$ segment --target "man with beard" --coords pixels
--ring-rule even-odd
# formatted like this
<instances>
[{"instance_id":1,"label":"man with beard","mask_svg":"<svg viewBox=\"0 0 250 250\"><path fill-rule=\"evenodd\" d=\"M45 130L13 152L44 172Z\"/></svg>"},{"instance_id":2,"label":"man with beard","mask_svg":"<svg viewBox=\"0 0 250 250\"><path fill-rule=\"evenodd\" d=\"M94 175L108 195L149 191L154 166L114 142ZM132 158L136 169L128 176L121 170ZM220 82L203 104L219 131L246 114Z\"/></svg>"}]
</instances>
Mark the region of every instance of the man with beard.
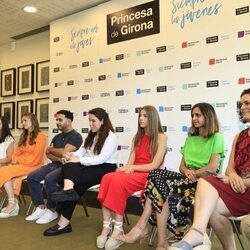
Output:
<instances>
[{"instance_id":1,"label":"man with beard","mask_svg":"<svg viewBox=\"0 0 250 250\"><path fill-rule=\"evenodd\" d=\"M81 135L76 131L72 127L73 117L73 113L67 110L61 110L56 113L56 124L59 130L63 131L56 135L52 140L50 145L46 151L46 156L51 162L39 169L30 173L27 178L29 188L33 204L36 208L32 214L25 218L25 220L30 221L36 221L37 224L45 224L50 222L54 220L58 217L56 210L56 204L50 200L52 193L58 190L57 183L60 177L62 164L61 161L63 153L76 151L81 145L83 141ZM44 180L44 187L46 191L47 195L47 203L45 204L43 197L43 188L40 183L40 182Z\"/></svg>"}]
</instances>

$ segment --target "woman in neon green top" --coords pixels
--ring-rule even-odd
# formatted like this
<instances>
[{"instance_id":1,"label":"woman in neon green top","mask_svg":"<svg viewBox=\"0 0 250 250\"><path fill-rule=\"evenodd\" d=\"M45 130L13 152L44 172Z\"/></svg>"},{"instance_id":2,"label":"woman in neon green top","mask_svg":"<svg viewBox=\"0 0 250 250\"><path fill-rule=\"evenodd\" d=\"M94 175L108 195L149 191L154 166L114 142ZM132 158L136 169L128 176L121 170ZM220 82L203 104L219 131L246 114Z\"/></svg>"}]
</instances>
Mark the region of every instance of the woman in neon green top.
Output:
<instances>
[{"instance_id":1,"label":"woman in neon green top","mask_svg":"<svg viewBox=\"0 0 250 250\"><path fill-rule=\"evenodd\" d=\"M207 175L211 172L219 171L224 155L224 141L223 136L219 131L219 123L214 109L209 103L198 103L192 107L191 113L192 123L186 140L181 152L183 156L179 167L180 173L167 170L154 170L149 175L142 202L144 209L143 213L137 223L129 233L119 238L126 243L132 243L146 236L147 232L147 224L148 220L153 226L157 224L158 234L157 250L167 249L168 245L166 238L167 232L167 227L171 232L175 234L175 238L180 239L182 238L190 222L188 218L191 204L193 203L197 180L200 176ZM177 203L179 203L177 212Z\"/></svg>"}]
</instances>

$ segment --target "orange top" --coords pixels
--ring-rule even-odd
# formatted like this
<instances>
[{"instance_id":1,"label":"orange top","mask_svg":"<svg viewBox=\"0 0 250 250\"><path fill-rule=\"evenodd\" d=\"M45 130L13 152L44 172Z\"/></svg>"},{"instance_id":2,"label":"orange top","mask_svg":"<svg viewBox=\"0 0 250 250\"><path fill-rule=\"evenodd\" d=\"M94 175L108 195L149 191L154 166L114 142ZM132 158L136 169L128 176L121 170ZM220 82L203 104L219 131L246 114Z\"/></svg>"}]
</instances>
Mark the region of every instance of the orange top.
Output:
<instances>
[{"instance_id":1,"label":"orange top","mask_svg":"<svg viewBox=\"0 0 250 250\"><path fill-rule=\"evenodd\" d=\"M18 146L12 156L12 160L17 162L17 164L23 165L29 167L39 167L43 165L44 164L45 152L46 137L45 136L42 132L39 132L35 140L36 143L32 145L29 144L29 136L26 140L26 145L24 146Z\"/></svg>"}]
</instances>

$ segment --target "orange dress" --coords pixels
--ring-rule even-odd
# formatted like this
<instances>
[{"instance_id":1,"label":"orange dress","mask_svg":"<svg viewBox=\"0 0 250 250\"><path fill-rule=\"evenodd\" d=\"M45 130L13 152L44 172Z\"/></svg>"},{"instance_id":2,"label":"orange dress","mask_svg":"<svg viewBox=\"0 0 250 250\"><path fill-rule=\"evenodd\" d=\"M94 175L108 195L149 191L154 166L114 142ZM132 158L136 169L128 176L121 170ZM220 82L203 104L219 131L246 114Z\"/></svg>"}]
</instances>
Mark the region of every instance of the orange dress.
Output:
<instances>
[{"instance_id":1,"label":"orange dress","mask_svg":"<svg viewBox=\"0 0 250 250\"><path fill-rule=\"evenodd\" d=\"M18 146L12 156L12 160L19 163L14 165L2 166L0 169L0 187L2 187L6 182L15 178L13 182L13 186L15 194L19 195L21 189L22 181L22 177L27 175L31 172L44 165L46 139L45 135L41 132L39 132L35 141L36 143L32 145L29 144L29 138L27 138L25 146ZM15 177L21 177L16 179Z\"/></svg>"}]
</instances>

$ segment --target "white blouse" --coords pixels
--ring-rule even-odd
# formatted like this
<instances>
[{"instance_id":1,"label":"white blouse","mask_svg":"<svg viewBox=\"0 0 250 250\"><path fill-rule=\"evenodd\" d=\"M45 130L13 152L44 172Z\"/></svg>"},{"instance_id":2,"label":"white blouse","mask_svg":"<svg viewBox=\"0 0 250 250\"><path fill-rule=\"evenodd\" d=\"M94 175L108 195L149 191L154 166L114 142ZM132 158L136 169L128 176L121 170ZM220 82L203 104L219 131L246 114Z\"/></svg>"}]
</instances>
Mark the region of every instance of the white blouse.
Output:
<instances>
[{"instance_id":1,"label":"white blouse","mask_svg":"<svg viewBox=\"0 0 250 250\"><path fill-rule=\"evenodd\" d=\"M94 153L95 139L91 148L87 149L83 147L79 148L76 152L72 153L80 158L80 164L86 166L97 165L101 164L106 163L116 164L117 160L117 150L118 142L116 134L114 132L110 131L108 136L105 141L101 151L100 154L96 155Z\"/></svg>"},{"instance_id":2,"label":"white blouse","mask_svg":"<svg viewBox=\"0 0 250 250\"><path fill-rule=\"evenodd\" d=\"M9 136L6 137L4 142L0 143L0 159L6 158L7 156L7 150L9 146L13 141L14 143L14 141L13 137ZM6 165L4 164L0 164L0 166L2 165Z\"/></svg>"}]
</instances>

